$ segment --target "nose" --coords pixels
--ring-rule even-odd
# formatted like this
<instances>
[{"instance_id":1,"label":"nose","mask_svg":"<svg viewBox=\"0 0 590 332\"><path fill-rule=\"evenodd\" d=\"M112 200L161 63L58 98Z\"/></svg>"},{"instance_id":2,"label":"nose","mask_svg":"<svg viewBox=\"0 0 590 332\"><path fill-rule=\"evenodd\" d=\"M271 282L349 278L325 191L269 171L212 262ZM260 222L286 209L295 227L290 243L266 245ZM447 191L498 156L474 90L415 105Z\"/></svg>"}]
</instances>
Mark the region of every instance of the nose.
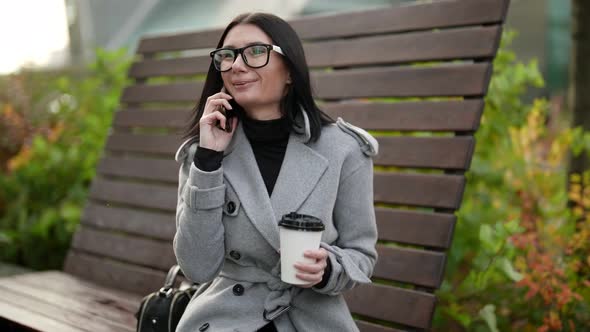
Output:
<instances>
[{"instance_id":1,"label":"nose","mask_svg":"<svg viewBox=\"0 0 590 332\"><path fill-rule=\"evenodd\" d=\"M244 62L243 58L241 54L238 54L235 61L233 62L232 67L232 71L245 71L247 66Z\"/></svg>"}]
</instances>

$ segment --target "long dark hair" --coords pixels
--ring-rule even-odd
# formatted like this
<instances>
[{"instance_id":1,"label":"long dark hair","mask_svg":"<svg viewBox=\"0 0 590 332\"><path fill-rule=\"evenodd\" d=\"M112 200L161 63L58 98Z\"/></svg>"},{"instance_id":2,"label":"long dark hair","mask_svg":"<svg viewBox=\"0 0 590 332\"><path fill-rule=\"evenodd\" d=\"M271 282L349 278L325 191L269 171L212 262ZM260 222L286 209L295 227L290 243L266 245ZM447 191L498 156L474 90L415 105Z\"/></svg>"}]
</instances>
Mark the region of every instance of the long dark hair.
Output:
<instances>
[{"instance_id":1,"label":"long dark hair","mask_svg":"<svg viewBox=\"0 0 590 332\"><path fill-rule=\"evenodd\" d=\"M320 110L313 99L308 65L306 61L302 44L294 29L285 21L277 16L266 13L246 13L238 16L226 27L216 47L222 47L227 34L235 26L241 24L253 24L266 33L271 39L275 45L280 46L285 55L283 58L290 73L292 83L288 85L288 91L281 101L280 110L288 119L289 127L293 129L295 116L302 106L306 111L309 119L311 136L310 141L314 142L320 137L322 126L336 122L330 116ZM223 85L221 74L214 67L211 62L200 99L192 111L190 120L184 132L183 138L199 137L199 122L203 114L205 105L208 97L220 91ZM232 106L239 118L244 115L244 110L234 102Z\"/></svg>"}]
</instances>

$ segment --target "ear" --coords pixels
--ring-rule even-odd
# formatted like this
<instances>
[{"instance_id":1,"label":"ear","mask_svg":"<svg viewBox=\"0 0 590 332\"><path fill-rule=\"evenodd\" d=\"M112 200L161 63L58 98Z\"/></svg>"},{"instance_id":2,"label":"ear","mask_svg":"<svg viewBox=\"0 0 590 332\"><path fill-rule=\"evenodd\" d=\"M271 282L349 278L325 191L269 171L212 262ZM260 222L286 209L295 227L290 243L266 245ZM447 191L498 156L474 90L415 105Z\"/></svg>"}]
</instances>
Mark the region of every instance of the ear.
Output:
<instances>
[{"instance_id":1,"label":"ear","mask_svg":"<svg viewBox=\"0 0 590 332\"><path fill-rule=\"evenodd\" d=\"M287 84L291 84L292 82L291 76L289 72L287 79L286 78L286 82Z\"/></svg>"}]
</instances>

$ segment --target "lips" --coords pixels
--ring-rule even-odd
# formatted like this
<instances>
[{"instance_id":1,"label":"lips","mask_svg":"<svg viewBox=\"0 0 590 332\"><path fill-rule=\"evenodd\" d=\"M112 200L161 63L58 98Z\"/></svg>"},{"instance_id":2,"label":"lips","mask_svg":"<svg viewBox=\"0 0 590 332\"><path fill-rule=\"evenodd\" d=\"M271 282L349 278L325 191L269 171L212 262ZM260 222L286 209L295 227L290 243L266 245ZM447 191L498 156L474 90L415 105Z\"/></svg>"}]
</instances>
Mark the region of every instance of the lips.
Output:
<instances>
[{"instance_id":1,"label":"lips","mask_svg":"<svg viewBox=\"0 0 590 332\"><path fill-rule=\"evenodd\" d=\"M257 80L245 80L241 81L235 81L231 83L237 88L245 87L249 85L249 84L254 82Z\"/></svg>"}]
</instances>

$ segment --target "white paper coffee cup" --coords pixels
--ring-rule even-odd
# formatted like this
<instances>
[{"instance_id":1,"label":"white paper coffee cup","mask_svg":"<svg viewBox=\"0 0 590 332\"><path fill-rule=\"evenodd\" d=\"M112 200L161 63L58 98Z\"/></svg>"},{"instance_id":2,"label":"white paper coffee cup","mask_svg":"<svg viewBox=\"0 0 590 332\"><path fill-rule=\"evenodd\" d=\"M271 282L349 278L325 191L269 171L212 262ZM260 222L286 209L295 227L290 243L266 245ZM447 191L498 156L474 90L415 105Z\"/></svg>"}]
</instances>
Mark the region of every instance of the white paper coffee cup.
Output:
<instances>
[{"instance_id":1,"label":"white paper coffee cup","mask_svg":"<svg viewBox=\"0 0 590 332\"><path fill-rule=\"evenodd\" d=\"M297 285L306 284L310 282L295 277L298 270L294 267L295 262L300 262L309 264L315 262L315 259L305 257L304 252L308 250L315 250L319 248L324 227L322 221L318 218L309 215L299 214L292 212L283 216L279 223L280 241L281 271L281 280L287 283Z\"/></svg>"}]
</instances>

